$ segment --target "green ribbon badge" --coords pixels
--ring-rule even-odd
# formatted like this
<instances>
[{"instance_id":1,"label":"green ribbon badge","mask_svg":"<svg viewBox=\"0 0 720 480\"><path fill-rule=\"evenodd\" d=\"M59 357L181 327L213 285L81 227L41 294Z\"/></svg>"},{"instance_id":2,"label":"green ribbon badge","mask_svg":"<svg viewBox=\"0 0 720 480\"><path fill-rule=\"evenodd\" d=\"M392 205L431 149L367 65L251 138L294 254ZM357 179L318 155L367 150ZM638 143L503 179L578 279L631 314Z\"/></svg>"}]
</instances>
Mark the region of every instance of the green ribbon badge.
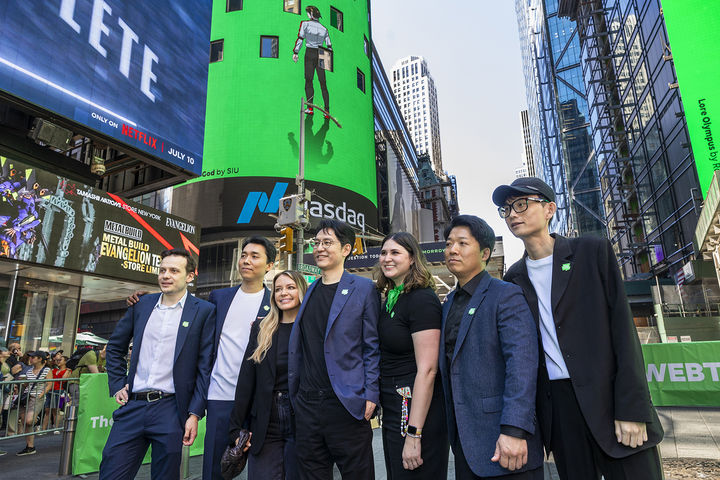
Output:
<instances>
[{"instance_id":1,"label":"green ribbon badge","mask_svg":"<svg viewBox=\"0 0 720 480\"><path fill-rule=\"evenodd\" d=\"M183 327L187 327L189 326L189 322L188 321L184 321L182 324Z\"/></svg>"},{"instance_id":2,"label":"green ribbon badge","mask_svg":"<svg viewBox=\"0 0 720 480\"><path fill-rule=\"evenodd\" d=\"M565 263L561 265L561 270L565 272L570 271L571 267L571 264L569 263Z\"/></svg>"},{"instance_id":3,"label":"green ribbon badge","mask_svg":"<svg viewBox=\"0 0 720 480\"><path fill-rule=\"evenodd\" d=\"M474 315L474 314L476 310L476 308L471 308L470 310L469 308L468 314L470 315Z\"/></svg>"}]
</instances>

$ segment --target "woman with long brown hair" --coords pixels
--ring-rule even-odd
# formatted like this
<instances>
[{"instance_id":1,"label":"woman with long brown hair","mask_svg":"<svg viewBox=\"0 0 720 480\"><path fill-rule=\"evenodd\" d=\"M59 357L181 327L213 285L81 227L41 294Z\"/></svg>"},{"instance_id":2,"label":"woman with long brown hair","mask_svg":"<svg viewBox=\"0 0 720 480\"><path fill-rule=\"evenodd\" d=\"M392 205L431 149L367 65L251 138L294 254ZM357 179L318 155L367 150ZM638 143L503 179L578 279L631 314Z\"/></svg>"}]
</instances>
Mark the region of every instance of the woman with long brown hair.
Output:
<instances>
[{"instance_id":1,"label":"woman with long brown hair","mask_svg":"<svg viewBox=\"0 0 720 480\"><path fill-rule=\"evenodd\" d=\"M271 294L270 311L266 317L253 325L246 351L249 355L243 362L238 379L235 396L235 403L230 420L230 444L235 445L238 441L240 431L248 420L252 438L249 442L248 480L290 480L298 478L295 451L295 420L288 393L288 349L290 333L307 287L304 277L297 271L283 271L274 276Z\"/></svg>"},{"instance_id":2,"label":"woman with long brown hair","mask_svg":"<svg viewBox=\"0 0 720 480\"><path fill-rule=\"evenodd\" d=\"M381 357L380 364L380 401L383 413L383 446L388 479L435 479L447 477L448 455L449 447L441 386L437 370L442 315L440 302L434 291L434 281L417 240L410 233L400 232L386 236L382 243L379 261L375 274L378 289L385 297L378 324Z\"/></svg>"}]
</instances>

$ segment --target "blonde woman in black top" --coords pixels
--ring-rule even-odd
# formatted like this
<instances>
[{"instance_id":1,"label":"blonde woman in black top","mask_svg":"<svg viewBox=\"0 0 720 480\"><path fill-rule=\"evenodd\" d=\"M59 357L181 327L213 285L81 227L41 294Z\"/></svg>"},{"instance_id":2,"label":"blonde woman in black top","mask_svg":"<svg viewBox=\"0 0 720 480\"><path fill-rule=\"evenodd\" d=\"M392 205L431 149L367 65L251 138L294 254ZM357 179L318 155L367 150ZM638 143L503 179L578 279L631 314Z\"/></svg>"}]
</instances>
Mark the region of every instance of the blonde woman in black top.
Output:
<instances>
[{"instance_id":1,"label":"blonde woman in black top","mask_svg":"<svg viewBox=\"0 0 720 480\"><path fill-rule=\"evenodd\" d=\"M284 271L274 276L269 314L261 321L252 326L249 342L246 351L249 355L242 364L238 379L235 396L235 403L230 420L230 443L235 446L241 429L248 423L252 436L249 441L248 480L293 480L298 478L295 449L295 420L288 394L288 347L291 330L307 287L304 277L297 271Z\"/></svg>"},{"instance_id":2,"label":"blonde woman in black top","mask_svg":"<svg viewBox=\"0 0 720 480\"><path fill-rule=\"evenodd\" d=\"M443 406L442 390L437 372L441 322L441 305L434 291L434 283L417 240L410 233L400 232L388 236L383 240L379 261L376 271L377 287L385 297L378 326L381 356L380 400L383 411L383 445L388 480L447 478L448 450L449 446Z\"/></svg>"}]
</instances>

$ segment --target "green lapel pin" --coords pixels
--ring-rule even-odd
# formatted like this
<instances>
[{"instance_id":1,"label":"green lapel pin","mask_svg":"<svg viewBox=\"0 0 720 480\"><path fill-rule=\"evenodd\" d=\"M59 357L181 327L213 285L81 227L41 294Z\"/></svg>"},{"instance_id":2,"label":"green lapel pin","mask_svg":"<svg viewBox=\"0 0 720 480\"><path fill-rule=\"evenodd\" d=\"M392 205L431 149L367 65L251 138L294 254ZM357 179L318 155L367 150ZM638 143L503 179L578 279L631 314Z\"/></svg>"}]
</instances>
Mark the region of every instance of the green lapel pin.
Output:
<instances>
[{"instance_id":1,"label":"green lapel pin","mask_svg":"<svg viewBox=\"0 0 720 480\"><path fill-rule=\"evenodd\" d=\"M468 312L469 315L474 315L474 314L476 310L476 308L470 308Z\"/></svg>"},{"instance_id":2,"label":"green lapel pin","mask_svg":"<svg viewBox=\"0 0 720 480\"><path fill-rule=\"evenodd\" d=\"M187 327L189 326L189 322L188 321L184 321L183 323L182 321L182 325L183 327Z\"/></svg>"},{"instance_id":3,"label":"green lapel pin","mask_svg":"<svg viewBox=\"0 0 720 480\"><path fill-rule=\"evenodd\" d=\"M570 271L571 267L571 264L569 263L565 263L561 265L561 270L565 272Z\"/></svg>"}]
</instances>

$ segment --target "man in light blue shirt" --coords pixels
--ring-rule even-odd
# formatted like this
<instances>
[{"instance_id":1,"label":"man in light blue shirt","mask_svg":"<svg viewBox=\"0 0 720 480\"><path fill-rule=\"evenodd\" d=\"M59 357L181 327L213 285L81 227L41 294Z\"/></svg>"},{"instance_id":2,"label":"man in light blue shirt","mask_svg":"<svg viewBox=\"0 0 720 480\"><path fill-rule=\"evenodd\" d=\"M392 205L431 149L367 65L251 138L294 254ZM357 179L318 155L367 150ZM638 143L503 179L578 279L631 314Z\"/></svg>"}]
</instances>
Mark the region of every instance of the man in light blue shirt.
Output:
<instances>
[{"instance_id":1,"label":"man in light blue shirt","mask_svg":"<svg viewBox=\"0 0 720 480\"><path fill-rule=\"evenodd\" d=\"M306 100L314 104L314 88L313 84L314 74L316 72L320 83L324 104L325 110L329 112L330 105L329 100L329 94L326 83L325 69L321 67L320 62L319 49L321 49L324 42L328 49L331 49L331 43L328 33L328 29L319 22L321 15L319 9L314 6L307 6L306 10L309 20L301 22L298 36L293 51L293 61L297 63L299 53L304 39L306 48L304 64L304 71ZM305 113L312 115L314 110L309 106ZM326 114L325 118L329 118Z\"/></svg>"},{"instance_id":2,"label":"man in light blue shirt","mask_svg":"<svg viewBox=\"0 0 720 480\"><path fill-rule=\"evenodd\" d=\"M195 278L195 259L185 249L173 249L162 252L158 280L162 294L144 295L118 323L107 346L106 363L110 393L121 406L113 414L114 423L104 449L99 476L101 480L129 480L135 477L148 447L152 445L151 478L156 479L179 478L182 445L192 445L197 434L198 422L205 412L208 384L211 371L215 321L215 306L188 294L186 285ZM131 340L136 353L132 356L129 371L125 360Z\"/></svg>"}]
</instances>

